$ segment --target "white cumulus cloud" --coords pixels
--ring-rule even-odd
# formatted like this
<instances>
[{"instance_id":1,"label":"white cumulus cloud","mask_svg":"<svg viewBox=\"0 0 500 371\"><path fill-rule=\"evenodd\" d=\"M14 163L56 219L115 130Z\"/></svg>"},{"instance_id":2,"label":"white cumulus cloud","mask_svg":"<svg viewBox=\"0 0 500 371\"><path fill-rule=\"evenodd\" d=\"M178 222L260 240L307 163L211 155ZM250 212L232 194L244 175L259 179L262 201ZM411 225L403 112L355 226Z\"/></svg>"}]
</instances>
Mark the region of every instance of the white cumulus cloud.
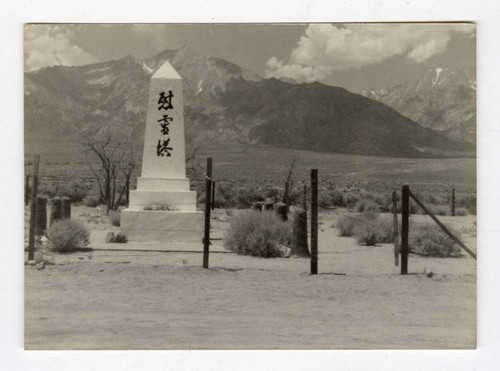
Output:
<instances>
[{"instance_id":1,"label":"white cumulus cloud","mask_svg":"<svg viewBox=\"0 0 500 371\"><path fill-rule=\"evenodd\" d=\"M434 55L444 52L453 33L457 32L462 33L474 34L475 26L471 24L453 24L354 24L339 26L328 24L315 24L309 25L305 32L305 36L301 37L296 48L292 51L289 62L285 63L272 56L266 64L266 77L286 77L309 82L321 79L332 72L354 68L358 68L383 61L393 56L400 55L419 63L427 60Z\"/></svg>"},{"instance_id":2,"label":"white cumulus cloud","mask_svg":"<svg viewBox=\"0 0 500 371\"><path fill-rule=\"evenodd\" d=\"M299 81L312 82L320 80L326 77L331 72L329 69L318 66L310 66L293 63L289 64L284 64L276 58L272 56L266 63L267 77L280 77L293 79Z\"/></svg>"},{"instance_id":3,"label":"white cumulus cloud","mask_svg":"<svg viewBox=\"0 0 500 371\"><path fill-rule=\"evenodd\" d=\"M53 25L29 25L25 27L24 42L24 51L25 71L32 71L44 67L56 65L73 66L83 65L96 62L98 59L78 46L70 43L70 31L59 26Z\"/></svg>"}]
</instances>

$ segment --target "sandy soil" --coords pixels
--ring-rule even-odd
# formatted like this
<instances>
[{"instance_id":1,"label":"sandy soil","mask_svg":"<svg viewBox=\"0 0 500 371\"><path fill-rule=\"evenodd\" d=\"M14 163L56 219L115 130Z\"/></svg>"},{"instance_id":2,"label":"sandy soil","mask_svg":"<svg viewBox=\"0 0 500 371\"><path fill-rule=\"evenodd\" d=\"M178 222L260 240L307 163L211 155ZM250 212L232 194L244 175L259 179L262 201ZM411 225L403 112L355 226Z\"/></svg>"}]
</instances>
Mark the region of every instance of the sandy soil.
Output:
<instances>
[{"instance_id":1,"label":"sandy soil","mask_svg":"<svg viewBox=\"0 0 500 371\"><path fill-rule=\"evenodd\" d=\"M25 349L381 349L476 348L476 261L465 254L462 258L444 259L409 256L409 276L399 276L399 267L394 266L393 248L390 244L371 247L358 245L353 239L337 237L337 231L332 226L334 214L322 213L320 218L319 253L319 276L309 276L310 263L308 259L296 258L263 259L232 254L215 253L210 255L210 270L202 269L202 254L188 253L94 251L55 257L55 265L47 265L42 271L27 265L25 272ZM468 246L476 250L473 223L476 217L468 216L445 220L464 233ZM113 228L104 219L86 215L93 212L82 208L74 211L75 217L85 219L99 237ZM214 214L213 224L214 234L222 235L228 224L228 216L221 210ZM434 272L429 278L424 272Z\"/></svg>"}]
</instances>

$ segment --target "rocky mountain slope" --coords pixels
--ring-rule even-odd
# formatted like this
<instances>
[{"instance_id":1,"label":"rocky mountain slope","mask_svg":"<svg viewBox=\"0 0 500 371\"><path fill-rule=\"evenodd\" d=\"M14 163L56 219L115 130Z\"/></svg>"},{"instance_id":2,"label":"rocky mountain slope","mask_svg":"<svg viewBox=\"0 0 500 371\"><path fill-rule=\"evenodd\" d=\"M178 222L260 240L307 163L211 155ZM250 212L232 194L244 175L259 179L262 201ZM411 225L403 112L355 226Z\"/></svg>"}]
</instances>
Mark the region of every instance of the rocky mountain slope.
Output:
<instances>
[{"instance_id":1,"label":"rocky mountain slope","mask_svg":"<svg viewBox=\"0 0 500 371\"><path fill-rule=\"evenodd\" d=\"M461 71L455 71L439 68L428 70L420 76L406 83L390 88L382 88L362 91L358 93L384 103L423 126L433 129L450 138L471 145L475 145L476 139L476 80L474 72L469 70Z\"/></svg>"},{"instance_id":2,"label":"rocky mountain slope","mask_svg":"<svg viewBox=\"0 0 500 371\"><path fill-rule=\"evenodd\" d=\"M94 135L103 130L110 131L142 146L150 77L163 62L168 60L184 79L185 124L187 141L195 144L220 143L269 144L275 146L319 151L405 157L456 155L471 148L426 129L383 104L340 88L318 84L292 84L274 79L266 79L224 60L201 55L185 47L178 50L167 50L144 61L129 57L118 60L78 67L51 67L25 74L25 145L48 138L59 138L63 141L77 141L86 135Z\"/></svg>"}]
</instances>

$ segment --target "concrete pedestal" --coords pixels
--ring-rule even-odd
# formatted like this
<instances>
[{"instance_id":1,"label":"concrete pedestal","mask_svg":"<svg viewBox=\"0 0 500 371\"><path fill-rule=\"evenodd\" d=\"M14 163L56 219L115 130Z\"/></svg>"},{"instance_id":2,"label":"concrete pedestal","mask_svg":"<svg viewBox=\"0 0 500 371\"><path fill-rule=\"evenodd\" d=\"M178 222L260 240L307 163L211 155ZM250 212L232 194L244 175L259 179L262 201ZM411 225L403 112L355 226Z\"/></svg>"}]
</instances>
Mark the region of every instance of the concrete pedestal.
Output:
<instances>
[{"instance_id":1,"label":"concrete pedestal","mask_svg":"<svg viewBox=\"0 0 500 371\"><path fill-rule=\"evenodd\" d=\"M203 232L203 212L197 212L156 211L143 211L126 209L121 212L121 226L120 228L130 242L159 243L179 243L202 244Z\"/></svg>"},{"instance_id":2,"label":"concrete pedestal","mask_svg":"<svg viewBox=\"0 0 500 371\"><path fill-rule=\"evenodd\" d=\"M196 192L189 190L189 179L138 178L138 189L130 192L130 207L121 212L121 229L129 241L133 242L156 243L196 243L201 245L203 234L203 213L196 211Z\"/></svg>"}]
</instances>

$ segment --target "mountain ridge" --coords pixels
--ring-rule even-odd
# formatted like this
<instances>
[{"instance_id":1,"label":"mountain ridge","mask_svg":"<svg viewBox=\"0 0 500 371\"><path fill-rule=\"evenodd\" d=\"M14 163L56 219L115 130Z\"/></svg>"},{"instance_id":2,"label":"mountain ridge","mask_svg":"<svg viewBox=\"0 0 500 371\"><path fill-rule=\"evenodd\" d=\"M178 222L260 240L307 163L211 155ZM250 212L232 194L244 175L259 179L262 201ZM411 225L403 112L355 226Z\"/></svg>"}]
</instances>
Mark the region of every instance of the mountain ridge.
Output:
<instances>
[{"instance_id":1,"label":"mountain ridge","mask_svg":"<svg viewBox=\"0 0 500 371\"><path fill-rule=\"evenodd\" d=\"M307 84L292 84L274 79L265 79L226 60L201 55L188 47L175 50L165 50L145 60L128 56L117 60L76 67L49 67L33 72L25 72L25 143L46 137L60 137L63 141L110 130L142 146L150 77L167 59L183 78L186 138L189 144L220 143L263 144L281 147L323 151L399 157L429 157L458 154L471 148L426 129L383 104L340 88L317 83Z\"/></svg>"},{"instance_id":2,"label":"mountain ridge","mask_svg":"<svg viewBox=\"0 0 500 371\"><path fill-rule=\"evenodd\" d=\"M476 140L476 82L475 75L469 70L457 71L441 68L429 69L408 82L391 87L374 88L360 91L357 93L388 105L423 126L437 131L451 139L467 144L475 146Z\"/></svg>"}]
</instances>

